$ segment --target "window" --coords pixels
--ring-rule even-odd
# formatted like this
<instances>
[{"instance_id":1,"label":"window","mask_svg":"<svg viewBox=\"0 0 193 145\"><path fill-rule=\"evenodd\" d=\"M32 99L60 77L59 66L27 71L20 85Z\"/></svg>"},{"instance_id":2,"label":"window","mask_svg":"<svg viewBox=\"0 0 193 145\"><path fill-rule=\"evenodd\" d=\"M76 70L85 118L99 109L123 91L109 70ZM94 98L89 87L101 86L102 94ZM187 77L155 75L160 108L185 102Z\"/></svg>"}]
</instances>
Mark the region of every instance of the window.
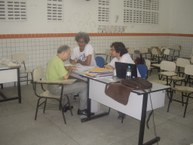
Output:
<instances>
[{"instance_id":1,"label":"window","mask_svg":"<svg viewBox=\"0 0 193 145\"><path fill-rule=\"evenodd\" d=\"M63 0L47 0L47 20L50 21L63 21Z\"/></svg>"},{"instance_id":2,"label":"window","mask_svg":"<svg viewBox=\"0 0 193 145\"><path fill-rule=\"evenodd\" d=\"M26 4L26 0L0 0L0 20L11 21L23 21L27 20Z\"/></svg>"},{"instance_id":3,"label":"window","mask_svg":"<svg viewBox=\"0 0 193 145\"><path fill-rule=\"evenodd\" d=\"M123 14L124 20L123 18L124 23L135 23L152 24L158 24L159 22L159 0L124 0L124 6L123 4L124 10Z\"/></svg>"}]
</instances>

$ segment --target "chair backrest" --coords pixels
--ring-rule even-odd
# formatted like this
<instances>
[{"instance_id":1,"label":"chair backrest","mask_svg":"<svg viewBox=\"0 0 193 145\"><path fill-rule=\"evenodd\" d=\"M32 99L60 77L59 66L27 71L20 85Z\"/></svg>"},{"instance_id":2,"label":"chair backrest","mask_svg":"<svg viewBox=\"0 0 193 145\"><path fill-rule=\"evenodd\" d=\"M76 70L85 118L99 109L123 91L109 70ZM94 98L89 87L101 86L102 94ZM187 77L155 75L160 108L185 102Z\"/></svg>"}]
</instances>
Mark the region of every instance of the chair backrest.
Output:
<instances>
[{"instance_id":1,"label":"chair backrest","mask_svg":"<svg viewBox=\"0 0 193 145\"><path fill-rule=\"evenodd\" d=\"M138 63L137 68L141 76L141 78L146 79L147 79L148 75L148 69L146 65L144 64L139 64Z\"/></svg>"},{"instance_id":2,"label":"chair backrest","mask_svg":"<svg viewBox=\"0 0 193 145\"><path fill-rule=\"evenodd\" d=\"M145 63L149 71L150 69L151 71L151 61L149 59L145 59Z\"/></svg>"},{"instance_id":3,"label":"chair backrest","mask_svg":"<svg viewBox=\"0 0 193 145\"><path fill-rule=\"evenodd\" d=\"M13 60L18 62L19 63L24 62L22 61L26 61L27 57L28 56L24 53L14 53L16 54L12 54L12 58Z\"/></svg>"},{"instance_id":4,"label":"chair backrest","mask_svg":"<svg viewBox=\"0 0 193 145\"><path fill-rule=\"evenodd\" d=\"M142 53L148 53L148 48L143 48L139 49L140 53L144 54Z\"/></svg>"},{"instance_id":5,"label":"chair backrest","mask_svg":"<svg viewBox=\"0 0 193 145\"><path fill-rule=\"evenodd\" d=\"M154 46L151 50L151 54L156 56L160 54L160 52L159 48L155 47Z\"/></svg>"},{"instance_id":6,"label":"chair backrest","mask_svg":"<svg viewBox=\"0 0 193 145\"><path fill-rule=\"evenodd\" d=\"M167 61L163 60L160 64L160 69L163 71L168 71L175 72L176 68L176 64L175 63L171 61Z\"/></svg>"},{"instance_id":7,"label":"chair backrest","mask_svg":"<svg viewBox=\"0 0 193 145\"><path fill-rule=\"evenodd\" d=\"M96 56L95 59L96 63L98 67L104 67L105 63L105 59L101 56Z\"/></svg>"},{"instance_id":8,"label":"chair backrest","mask_svg":"<svg viewBox=\"0 0 193 145\"><path fill-rule=\"evenodd\" d=\"M185 68L184 72L186 75L190 75L193 76L193 65L189 64L190 65L186 65Z\"/></svg>"},{"instance_id":9,"label":"chair backrest","mask_svg":"<svg viewBox=\"0 0 193 145\"><path fill-rule=\"evenodd\" d=\"M177 58L176 62L176 66L179 67L180 67L184 68L185 66L190 64L190 60L189 59L181 58Z\"/></svg>"},{"instance_id":10,"label":"chair backrest","mask_svg":"<svg viewBox=\"0 0 193 145\"><path fill-rule=\"evenodd\" d=\"M170 54L170 49L166 48L166 50L165 48L163 54L169 56Z\"/></svg>"},{"instance_id":11,"label":"chair backrest","mask_svg":"<svg viewBox=\"0 0 193 145\"><path fill-rule=\"evenodd\" d=\"M193 56L191 56L190 63L193 64Z\"/></svg>"},{"instance_id":12,"label":"chair backrest","mask_svg":"<svg viewBox=\"0 0 193 145\"><path fill-rule=\"evenodd\" d=\"M33 82L42 80L43 78L43 69L40 67L38 67L34 69L32 73L32 78Z\"/></svg>"},{"instance_id":13,"label":"chair backrest","mask_svg":"<svg viewBox=\"0 0 193 145\"><path fill-rule=\"evenodd\" d=\"M135 48L127 48L129 54L132 55L134 54Z\"/></svg>"},{"instance_id":14,"label":"chair backrest","mask_svg":"<svg viewBox=\"0 0 193 145\"><path fill-rule=\"evenodd\" d=\"M14 53L16 54L12 54L12 60L14 61L23 67L24 70L26 70L26 64L25 63L27 59L27 57L26 53ZM22 69L22 68L21 67L21 69Z\"/></svg>"}]
</instances>

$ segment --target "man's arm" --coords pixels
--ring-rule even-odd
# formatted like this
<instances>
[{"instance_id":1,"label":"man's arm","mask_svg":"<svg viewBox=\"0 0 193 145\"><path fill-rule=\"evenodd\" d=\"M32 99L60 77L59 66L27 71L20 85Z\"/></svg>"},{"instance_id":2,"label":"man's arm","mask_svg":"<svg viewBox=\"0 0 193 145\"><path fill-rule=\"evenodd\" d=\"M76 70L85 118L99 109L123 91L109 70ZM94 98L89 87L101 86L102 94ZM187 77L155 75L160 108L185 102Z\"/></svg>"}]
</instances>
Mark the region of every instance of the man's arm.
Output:
<instances>
[{"instance_id":1,"label":"man's arm","mask_svg":"<svg viewBox=\"0 0 193 145\"><path fill-rule=\"evenodd\" d=\"M81 63L80 64L89 66L91 64L92 56L91 54L87 56L85 61L78 60L77 63Z\"/></svg>"}]
</instances>

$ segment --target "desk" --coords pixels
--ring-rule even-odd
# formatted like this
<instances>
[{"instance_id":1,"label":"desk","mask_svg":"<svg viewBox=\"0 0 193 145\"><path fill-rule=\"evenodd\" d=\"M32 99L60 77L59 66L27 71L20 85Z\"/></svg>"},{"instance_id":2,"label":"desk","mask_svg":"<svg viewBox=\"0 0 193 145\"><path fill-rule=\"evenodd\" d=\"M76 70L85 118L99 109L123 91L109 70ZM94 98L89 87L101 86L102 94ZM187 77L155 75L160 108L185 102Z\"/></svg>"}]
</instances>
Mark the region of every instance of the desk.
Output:
<instances>
[{"instance_id":1,"label":"desk","mask_svg":"<svg viewBox=\"0 0 193 145\"><path fill-rule=\"evenodd\" d=\"M16 67L0 67L0 84L12 82L17 82L17 96L9 98L3 94L3 93L0 89L0 102L2 102L12 100L18 99L19 103L21 103L21 92L20 83L20 79L19 74L20 76L19 70L19 66L14 66Z\"/></svg>"},{"instance_id":2,"label":"desk","mask_svg":"<svg viewBox=\"0 0 193 145\"><path fill-rule=\"evenodd\" d=\"M108 114L108 112L102 113L104 114L99 114L96 116L91 116L90 114L93 109L92 103L91 100L93 101L93 100L108 107L112 108L116 110L126 114L139 120L140 120L140 125L139 136L138 145L147 145L152 144L159 141L160 139L161 138L157 137L145 143L143 143L145 127L146 113L146 111L148 111L152 110L151 106L150 95L148 94L151 94L151 98L153 106L153 109L159 108L164 106L165 98L165 90L169 88L168 86L163 85L155 83L153 83L153 85L152 89L144 93L143 91L137 90L133 90L130 95L129 98L128 104L126 105L121 104L111 98L104 93L105 88L106 84L114 80L112 77L98 78L94 78L86 77L88 80L88 98L89 96L88 103L88 113L89 111L87 118L81 121L87 121L93 119L97 117L103 116L106 114L104 113Z\"/></svg>"}]
</instances>

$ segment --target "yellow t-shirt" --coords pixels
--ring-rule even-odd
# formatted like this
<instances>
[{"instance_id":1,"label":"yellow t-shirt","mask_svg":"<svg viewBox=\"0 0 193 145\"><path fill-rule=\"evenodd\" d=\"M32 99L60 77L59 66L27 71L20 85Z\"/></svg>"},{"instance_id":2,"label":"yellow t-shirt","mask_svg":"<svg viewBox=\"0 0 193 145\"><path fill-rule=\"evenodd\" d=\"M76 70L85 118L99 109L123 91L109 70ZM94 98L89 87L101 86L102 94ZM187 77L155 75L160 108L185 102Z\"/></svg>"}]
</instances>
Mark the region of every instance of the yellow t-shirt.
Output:
<instances>
[{"instance_id":1,"label":"yellow t-shirt","mask_svg":"<svg viewBox=\"0 0 193 145\"><path fill-rule=\"evenodd\" d=\"M67 75L68 71L66 70L64 66L64 62L57 56L55 56L51 58L48 63L46 70L46 80L50 81L57 80L63 80L65 75Z\"/></svg>"}]
</instances>

